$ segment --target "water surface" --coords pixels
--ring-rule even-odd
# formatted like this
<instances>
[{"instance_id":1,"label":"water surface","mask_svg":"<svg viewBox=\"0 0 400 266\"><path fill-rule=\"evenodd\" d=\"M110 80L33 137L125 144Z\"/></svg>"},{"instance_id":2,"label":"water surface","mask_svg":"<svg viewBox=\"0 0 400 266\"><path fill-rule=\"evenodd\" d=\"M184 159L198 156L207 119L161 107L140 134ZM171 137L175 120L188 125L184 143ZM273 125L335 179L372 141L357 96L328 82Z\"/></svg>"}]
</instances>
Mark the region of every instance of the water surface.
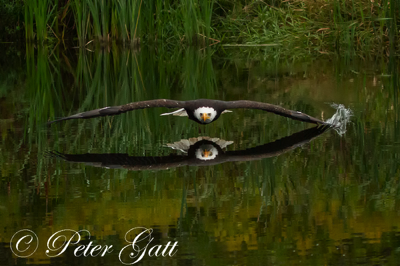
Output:
<instances>
[{"instance_id":1,"label":"water surface","mask_svg":"<svg viewBox=\"0 0 400 266\"><path fill-rule=\"evenodd\" d=\"M10 65L1 69L2 82L0 88L0 160L1 164L0 219L1 265L32 264L120 265L119 251L126 246L125 235L132 227L152 228L154 239L149 246L178 242L176 255L163 257L144 256L138 265L267 265L298 264L311 265L338 264L397 265L400 258L399 157L400 153L398 96L399 70L395 59L383 58L374 61L326 57L298 61L244 56L246 51L237 50L232 56L222 50L196 49L169 51L147 48L136 51L115 48L108 50L70 50L28 47L24 55L8 55ZM66 161L51 155L51 152L66 154L123 154L129 158L186 156L184 152L166 146L179 140L203 137L216 138L231 142L224 150L227 154L260 146L288 137L314 126L256 110L239 110L223 115L214 123L204 127L183 117L159 117L169 109L160 108L140 110L116 116L84 120L72 120L47 127L46 122L55 118L102 107L157 98L187 100L201 98L228 100L245 99L273 103L326 120L336 112L331 103L342 104L353 111L353 115L344 136L331 129L269 157L242 161L230 161L206 165L189 164L157 170L121 166L120 157L105 165ZM62 255L50 258L46 255L47 241L51 235L63 229L90 230L91 238L82 240L83 244L113 245L115 251L102 257L75 257L73 252L77 245L71 245ZM39 239L38 250L28 258L19 258L11 252L10 241L15 233L22 229L31 229Z\"/></svg>"}]
</instances>

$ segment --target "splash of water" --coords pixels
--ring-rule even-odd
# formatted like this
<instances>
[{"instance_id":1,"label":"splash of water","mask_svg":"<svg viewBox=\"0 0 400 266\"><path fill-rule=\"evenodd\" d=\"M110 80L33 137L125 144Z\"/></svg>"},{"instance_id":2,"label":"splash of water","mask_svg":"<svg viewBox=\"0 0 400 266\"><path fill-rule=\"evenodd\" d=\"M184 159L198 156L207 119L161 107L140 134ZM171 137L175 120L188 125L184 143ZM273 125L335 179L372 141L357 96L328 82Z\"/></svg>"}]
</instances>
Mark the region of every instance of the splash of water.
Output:
<instances>
[{"instance_id":1,"label":"splash of water","mask_svg":"<svg viewBox=\"0 0 400 266\"><path fill-rule=\"evenodd\" d=\"M341 104L338 104L334 103L330 105L337 110L336 111L334 115L329 119L326 122L331 124L333 129L341 136L346 133L346 127L350 120L350 118L353 114L352 110L349 108L345 108L345 106Z\"/></svg>"}]
</instances>

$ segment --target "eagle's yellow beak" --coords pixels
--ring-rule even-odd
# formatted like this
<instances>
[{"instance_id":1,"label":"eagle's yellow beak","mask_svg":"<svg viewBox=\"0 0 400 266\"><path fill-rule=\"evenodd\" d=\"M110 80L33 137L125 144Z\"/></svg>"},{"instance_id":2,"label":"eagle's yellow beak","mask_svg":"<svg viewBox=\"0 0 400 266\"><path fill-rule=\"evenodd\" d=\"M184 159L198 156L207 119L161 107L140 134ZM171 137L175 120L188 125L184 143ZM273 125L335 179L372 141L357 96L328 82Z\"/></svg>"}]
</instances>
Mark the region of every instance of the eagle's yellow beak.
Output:
<instances>
[{"instance_id":1,"label":"eagle's yellow beak","mask_svg":"<svg viewBox=\"0 0 400 266\"><path fill-rule=\"evenodd\" d=\"M208 119L210 119L210 115L209 117L207 113L203 113L201 117L202 118L204 122Z\"/></svg>"},{"instance_id":2,"label":"eagle's yellow beak","mask_svg":"<svg viewBox=\"0 0 400 266\"><path fill-rule=\"evenodd\" d=\"M210 156L210 151L207 151L205 148L204 153L204 157L207 158Z\"/></svg>"}]
</instances>

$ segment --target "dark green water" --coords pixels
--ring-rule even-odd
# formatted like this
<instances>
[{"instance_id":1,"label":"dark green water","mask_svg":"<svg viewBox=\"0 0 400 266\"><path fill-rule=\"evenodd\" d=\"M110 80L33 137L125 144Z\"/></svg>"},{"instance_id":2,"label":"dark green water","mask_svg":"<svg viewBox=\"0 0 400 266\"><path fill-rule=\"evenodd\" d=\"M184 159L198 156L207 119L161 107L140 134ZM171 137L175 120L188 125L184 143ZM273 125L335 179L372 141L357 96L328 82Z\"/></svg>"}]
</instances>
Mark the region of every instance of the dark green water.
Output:
<instances>
[{"instance_id":1,"label":"dark green water","mask_svg":"<svg viewBox=\"0 0 400 266\"><path fill-rule=\"evenodd\" d=\"M265 51L264 55L256 57L247 56L248 50L186 50L166 51L146 48L136 51L117 49L91 51L74 49L70 50L27 47L27 51L19 54L5 54L2 58L0 89L0 172L1 176L0 205L0 265L35 264L74 265L122 265L136 261L127 257L132 250L126 247L125 234L134 227L153 228L152 239L146 251L156 245L177 244L172 255L150 256L147 252L136 265L334 265L341 264L398 265L400 258L400 160L399 93L399 68L395 59L384 58L368 61L331 58L297 61L276 59L273 52ZM48 120L106 106L156 98L187 100L201 98L228 100L245 99L273 103L326 120L336 112L331 103L342 104L354 112L343 136L332 130L301 139L294 133L310 129L314 126L257 110L239 110L226 114L210 125L202 126L186 118L160 115L171 110L160 108L140 110L113 117L69 121L46 126ZM157 162L158 158L185 157L185 153L169 148L166 144L201 136L233 141L225 150L225 157L233 155L234 151L255 148L259 156L241 158L247 161L222 162L211 165L195 165L184 158L184 165L167 165L164 170L143 169L137 165L137 157L147 157L146 162ZM74 251L80 244L70 244L63 254L56 250L47 253L48 241L54 233L72 235L64 229L90 231L90 239L83 232L81 244L112 246L112 251L102 256L75 256ZM51 156L51 152L67 154L96 154L104 164L70 162ZM28 245L20 242L20 249L30 246L24 254L16 252L20 256L34 252L28 258L19 258L11 250L22 236L15 233L23 229L32 230L38 238ZM136 231L128 234L130 242L134 239ZM145 238L139 245L144 248L149 239ZM277 144L260 146L284 138ZM54 247L62 247L61 237Z\"/></svg>"}]
</instances>

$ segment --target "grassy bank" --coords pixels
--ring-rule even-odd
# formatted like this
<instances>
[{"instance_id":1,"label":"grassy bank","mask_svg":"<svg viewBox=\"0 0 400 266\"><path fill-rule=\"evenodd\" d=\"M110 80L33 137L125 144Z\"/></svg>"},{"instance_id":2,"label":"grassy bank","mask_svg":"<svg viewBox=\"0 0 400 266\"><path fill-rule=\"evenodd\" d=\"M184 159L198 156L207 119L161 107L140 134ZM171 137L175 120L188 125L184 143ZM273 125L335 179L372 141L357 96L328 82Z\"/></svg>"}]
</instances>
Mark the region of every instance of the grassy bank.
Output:
<instances>
[{"instance_id":1,"label":"grassy bank","mask_svg":"<svg viewBox=\"0 0 400 266\"><path fill-rule=\"evenodd\" d=\"M301 1L286 1L268 4L262 1L255 1L245 6L237 7L233 4L231 12L223 12L228 15L218 18L219 35L226 36L224 43L232 43L252 45L274 44L291 49L297 48L312 52L325 53L335 52L344 53L355 53L368 51L373 54L377 54L393 52L397 49L396 42L399 37L399 3L395 1L367 1L363 0L341 1L314 1L305 0Z\"/></svg>"},{"instance_id":2,"label":"grassy bank","mask_svg":"<svg viewBox=\"0 0 400 266\"><path fill-rule=\"evenodd\" d=\"M256 46L277 45L303 49L309 52L327 53L344 51L354 53L361 51L368 51L373 54L395 52L398 48L396 41L399 37L399 4L397 0L370 1L366 0L292 1L245 1L241 0L229 1L211 1L191 0L187 1L161 0L146 1L138 0L132 1L128 0L112 1L88 0L81 1L73 0L48 0L44 1L25 1L25 28L27 40L40 42L73 41L82 46L94 41L105 43L118 43L133 45L155 43L166 45L195 45L205 46L219 43L236 46Z\"/></svg>"}]
</instances>

